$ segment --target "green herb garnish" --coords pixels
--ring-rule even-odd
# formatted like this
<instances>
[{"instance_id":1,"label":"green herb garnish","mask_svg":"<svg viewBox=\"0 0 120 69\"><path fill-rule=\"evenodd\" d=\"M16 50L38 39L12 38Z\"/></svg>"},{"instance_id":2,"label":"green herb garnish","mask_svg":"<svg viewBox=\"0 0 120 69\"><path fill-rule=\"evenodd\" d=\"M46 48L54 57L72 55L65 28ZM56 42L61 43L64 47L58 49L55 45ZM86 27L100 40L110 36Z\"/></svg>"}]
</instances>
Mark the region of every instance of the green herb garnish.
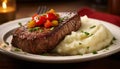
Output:
<instances>
[{"instance_id":1,"label":"green herb garnish","mask_svg":"<svg viewBox=\"0 0 120 69\"><path fill-rule=\"evenodd\" d=\"M33 29L31 28L27 29L30 31L28 32L33 32Z\"/></svg>"},{"instance_id":2,"label":"green herb garnish","mask_svg":"<svg viewBox=\"0 0 120 69\"><path fill-rule=\"evenodd\" d=\"M20 21L18 24L21 28L22 24Z\"/></svg>"},{"instance_id":3,"label":"green herb garnish","mask_svg":"<svg viewBox=\"0 0 120 69\"><path fill-rule=\"evenodd\" d=\"M87 49L91 48L89 47L88 45Z\"/></svg>"},{"instance_id":4,"label":"green herb garnish","mask_svg":"<svg viewBox=\"0 0 120 69\"><path fill-rule=\"evenodd\" d=\"M83 44L79 42L79 45Z\"/></svg>"},{"instance_id":5,"label":"green herb garnish","mask_svg":"<svg viewBox=\"0 0 120 69\"><path fill-rule=\"evenodd\" d=\"M95 25L94 25L89 28L91 29L96 27L96 25Z\"/></svg>"},{"instance_id":6,"label":"green herb garnish","mask_svg":"<svg viewBox=\"0 0 120 69\"><path fill-rule=\"evenodd\" d=\"M89 35L90 33L82 31L80 31L86 35Z\"/></svg>"},{"instance_id":7,"label":"green herb garnish","mask_svg":"<svg viewBox=\"0 0 120 69\"><path fill-rule=\"evenodd\" d=\"M10 44L8 42L4 42L8 45Z\"/></svg>"},{"instance_id":8,"label":"green herb garnish","mask_svg":"<svg viewBox=\"0 0 120 69\"><path fill-rule=\"evenodd\" d=\"M91 53L96 54L97 54L97 51L94 51Z\"/></svg>"},{"instance_id":9,"label":"green herb garnish","mask_svg":"<svg viewBox=\"0 0 120 69\"><path fill-rule=\"evenodd\" d=\"M78 54L82 56L84 54L80 53Z\"/></svg>"},{"instance_id":10,"label":"green herb garnish","mask_svg":"<svg viewBox=\"0 0 120 69\"><path fill-rule=\"evenodd\" d=\"M15 48L14 51L18 52L21 51L19 48Z\"/></svg>"},{"instance_id":11,"label":"green herb garnish","mask_svg":"<svg viewBox=\"0 0 120 69\"><path fill-rule=\"evenodd\" d=\"M59 18L58 21L59 23L63 22L64 18Z\"/></svg>"},{"instance_id":12,"label":"green herb garnish","mask_svg":"<svg viewBox=\"0 0 120 69\"><path fill-rule=\"evenodd\" d=\"M29 28L29 32L32 32L37 31L41 28L40 27L36 27L34 28Z\"/></svg>"},{"instance_id":13,"label":"green herb garnish","mask_svg":"<svg viewBox=\"0 0 120 69\"><path fill-rule=\"evenodd\" d=\"M87 35L89 35L89 33L87 32L83 32Z\"/></svg>"},{"instance_id":14,"label":"green herb garnish","mask_svg":"<svg viewBox=\"0 0 120 69\"><path fill-rule=\"evenodd\" d=\"M34 30L37 31L41 28L39 27L35 27Z\"/></svg>"}]
</instances>

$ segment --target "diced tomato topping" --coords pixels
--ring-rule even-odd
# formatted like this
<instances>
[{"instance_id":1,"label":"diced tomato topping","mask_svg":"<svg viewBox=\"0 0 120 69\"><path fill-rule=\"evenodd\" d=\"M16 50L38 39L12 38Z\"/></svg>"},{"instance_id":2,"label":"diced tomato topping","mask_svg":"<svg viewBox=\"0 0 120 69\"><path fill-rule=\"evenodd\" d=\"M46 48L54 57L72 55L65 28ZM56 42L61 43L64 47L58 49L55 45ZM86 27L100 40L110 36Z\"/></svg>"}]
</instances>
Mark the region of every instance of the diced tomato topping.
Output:
<instances>
[{"instance_id":1,"label":"diced tomato topping","mask_svg":"<svg viewBox=\"0 0 120 69\"><path fill-rule=\"evenodd\" d=\"M52 22L51 24L50 20L47 20L44 24L45 29L46 28L50 28L52 26Z\"/></svg>"},{"instance_id":2,"label":"diced tomato topping","mask_svg":"<svg viewBox=\"0 0 120 69\"><path fill-rule=\"evenodd\" d=\"M49 28L54 26L58 26L59 23L58 22L59 14L56 13L54 9L51 9L51 10L42 15L36 14L35 13L32 17L32 20L29 22L27 26L29 27L27 28L32 28L37 26L38 27L44 26L45 28Z\"/></svg>"},{"instance_id":3,"label":"diced tomato topping","mask_svg":"<svg viewBox=\"0 0 120 69\"><path fill-rule=\"evenodd\" d=\"M39 26L45 23L46 21L46 17L45 16L41 16L40 15L39 20L36 21L36 25Z\"/></svg>"},{"instance_id":4,"label":"diced tomato topping","mask_svg":"<svg viewBox=\"0 0 120 69\"><path fill-rule=\"evenodd\" d=\"M57 20L59 18L53 13L47 13L46 18L51 21L53 20Z\"/></svg>"}]
</instances>

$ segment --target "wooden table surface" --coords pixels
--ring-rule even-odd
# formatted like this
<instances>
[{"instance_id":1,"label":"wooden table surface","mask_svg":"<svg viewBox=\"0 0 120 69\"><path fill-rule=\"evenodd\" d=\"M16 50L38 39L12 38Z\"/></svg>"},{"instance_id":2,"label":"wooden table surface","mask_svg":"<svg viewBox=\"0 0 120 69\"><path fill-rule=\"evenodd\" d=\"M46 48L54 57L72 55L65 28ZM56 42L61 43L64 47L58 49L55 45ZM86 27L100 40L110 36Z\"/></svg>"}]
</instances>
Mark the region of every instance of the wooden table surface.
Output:
<instances>
[{"instance_id":1,"label":"wooden table surface","mask_svg":"<svg viewBox=\"0 0 120 69\"><path fill-rule=\"evenodd\" d=\"M27 61L19 59L13 58L13 57L2 54L0 54L0 69L21 69L25 68L29 69L27 68L33 69L48 68L48 67L52 69L120 69L120 53L116 53L116 54L103 58L90 61L78 63L74 63L58 64L43 63L33 62ZM59 12L62 11L77 11L80 7L84 6L84 4L79 2L80 1L73 1L75 2L71 2L63 3L64 2L55 3L51 2L47 3L41 3L43 2L37 3L21 3L17 4L16 19L23 18L31 16L35 13L37 8L38 8L39 5L45 5L49 7L50 8L52 8Z\"/></svg>"}]
</instances>

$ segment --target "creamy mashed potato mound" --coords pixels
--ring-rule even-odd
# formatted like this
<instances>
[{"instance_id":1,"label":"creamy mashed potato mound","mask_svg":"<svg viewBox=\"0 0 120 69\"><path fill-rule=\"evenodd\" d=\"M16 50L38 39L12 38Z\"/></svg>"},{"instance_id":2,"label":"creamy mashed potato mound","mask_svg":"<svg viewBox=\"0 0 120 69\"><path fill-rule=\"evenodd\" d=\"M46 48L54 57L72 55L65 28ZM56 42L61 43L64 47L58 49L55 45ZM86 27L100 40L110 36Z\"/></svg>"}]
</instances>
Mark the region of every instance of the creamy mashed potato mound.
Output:
<instances>
[{"instance_id":1,"label":"creamy mashed potato mound","mask_svg":"<svg viewBox=\"0 0 120 69\"><path fill-rule=\"evenodd\" d=\"M88 18L87 16L83 16L82 18L81 16L81 26L79 30L75 32L73 31L69 36L68 34L62 42L61 40L61 43L52 51L54 51L62 55L76 55L90 53L94 51L97 51L102 49L110 44L113 38L113 37L109 30L104 26L100 23L100 21L93 20Z\"/></svg>"}]
</instances>

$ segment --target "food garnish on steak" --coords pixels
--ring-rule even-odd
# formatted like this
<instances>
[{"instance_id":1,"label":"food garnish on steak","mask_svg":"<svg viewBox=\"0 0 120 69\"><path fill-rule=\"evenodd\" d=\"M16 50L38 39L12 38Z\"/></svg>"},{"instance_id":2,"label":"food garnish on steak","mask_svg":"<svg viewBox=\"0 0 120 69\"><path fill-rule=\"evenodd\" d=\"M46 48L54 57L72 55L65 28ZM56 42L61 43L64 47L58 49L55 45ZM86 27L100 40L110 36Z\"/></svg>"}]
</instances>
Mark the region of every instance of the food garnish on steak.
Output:
<instances>
[{"instance_id":1,"label":"food garnish on steak","mask_svg":"<svg viewBox=\"0 0 120 69\"><path fill-rule=\"evenodd\" d=\"M80 18L78 14L77 13L70 17L71 18L66 19L62 19L58 13L56 13L52 8L51 10L47 12L42 15L34 14L36 15L32 16L32 20L30 20L27 24L16 29L13 33L13 37L12 42L11 44L15 47L17 47L23 50L23 51L35 54L40 54L48 52L55 48L60 41L62 41L66 35L70 34L73 31L77 31L80 27L81 23L80 22Z\"/></svg>"}]
</instances>

